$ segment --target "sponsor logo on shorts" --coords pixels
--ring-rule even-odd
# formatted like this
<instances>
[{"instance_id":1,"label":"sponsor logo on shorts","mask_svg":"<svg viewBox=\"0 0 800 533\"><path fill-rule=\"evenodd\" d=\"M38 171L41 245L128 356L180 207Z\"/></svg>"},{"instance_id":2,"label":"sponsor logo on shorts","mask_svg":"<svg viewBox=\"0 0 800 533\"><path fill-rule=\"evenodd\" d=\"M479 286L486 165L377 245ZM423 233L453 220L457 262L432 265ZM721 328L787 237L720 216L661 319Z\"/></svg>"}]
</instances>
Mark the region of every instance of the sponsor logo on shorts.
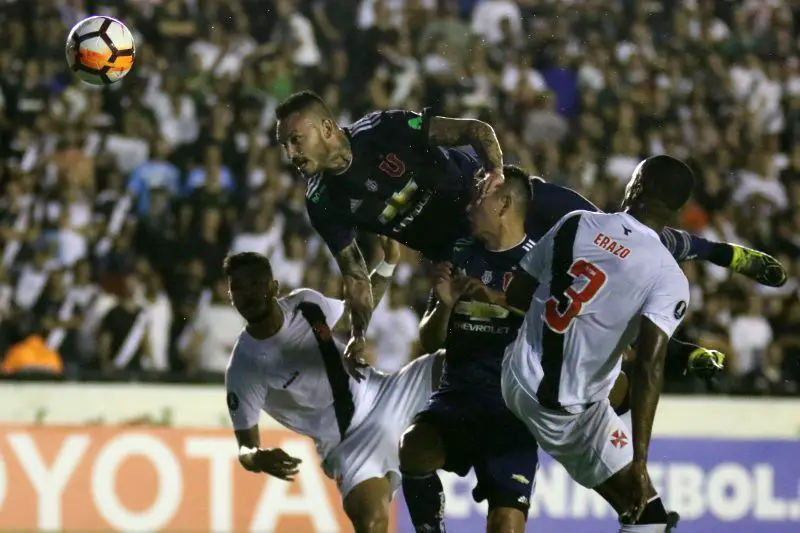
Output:
<instances>
[{"instance_id":1,"label":"sponsor logo on shorts","mask_svg":"<svg viewBox=\"0 0 800 533\"><path fill-rule=\"evenodd\" d=\"M525 496L520 496L517 501L519 503L524 505L528 505L529 503L529 499Z\"/></svg>"},{"instance_id":2,"label":"sponsor logo on shorts","mask_svg":"<svg viewBox=\"0 0 800 533\"><path fill-rule=\"evenodd\" d=\"M420 130L422 127L423 119L420 115L420 117L415 117L408 120L407 122L410 128L417 130Z\"/></svg>"},{"instance_id":3,"label":"sponsor logo on shorts","mask_svg":"<svg viewBox=\"0 0 800 533\"><path fill-rule=\"evenodd\" d=\"M530 484L530 480L524 476L519 474L511 474L511 479L518 482L526 485Z\"/></svg>"},{"instance_id":4,"label":"sponsor logo on shorts","mask_svg":"<svg viewBox=\"0 0 800 533\"><path fill-rule=\"evenodd\" d=\"M613 446L617 448L624 448L628 443L628 438L624 432L620 430L615 430L611 435L610 441Z\"/></svg>"}]
</instances>

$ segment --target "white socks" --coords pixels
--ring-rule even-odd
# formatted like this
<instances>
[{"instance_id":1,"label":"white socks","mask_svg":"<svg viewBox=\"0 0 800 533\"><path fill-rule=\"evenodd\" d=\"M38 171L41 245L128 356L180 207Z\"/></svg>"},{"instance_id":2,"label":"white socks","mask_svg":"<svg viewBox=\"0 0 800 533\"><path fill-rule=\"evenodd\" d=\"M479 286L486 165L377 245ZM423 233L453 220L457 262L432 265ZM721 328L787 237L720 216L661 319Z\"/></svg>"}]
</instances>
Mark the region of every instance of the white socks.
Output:
<instances>
[{"instance_id":1,"label":"white socks","mask_svg":"<svg viewBox=\"0 0 800 533\"><path fill-rule=\"evenodd\" d=\"M624 524L620 526L619 533L665 533L667 530L667 524L652 524L630 525L626 525Z\"/></svg>"}]
</instances>

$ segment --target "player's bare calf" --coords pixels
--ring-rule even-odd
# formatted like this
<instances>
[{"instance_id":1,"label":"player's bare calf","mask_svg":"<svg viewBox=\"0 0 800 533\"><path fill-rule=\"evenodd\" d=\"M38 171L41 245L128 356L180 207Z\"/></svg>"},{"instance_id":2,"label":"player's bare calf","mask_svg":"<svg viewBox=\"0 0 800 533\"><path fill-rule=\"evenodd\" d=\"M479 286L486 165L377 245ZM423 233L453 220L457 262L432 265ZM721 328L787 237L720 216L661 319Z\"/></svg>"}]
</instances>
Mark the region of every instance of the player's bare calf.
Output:
<instances>
[{"instance_id":1,"label":"player's bare calf","mask_svg":"<svg viewBox=\"0 0 800 533\"><path fill-rule=\"evenodd\" d=\"M388 533L390 509L393 489L389 479L385 477L372 478L362 482L353 489L343 500L343 507L354 528L356 533Z\"/></svg>"}]
</instances>

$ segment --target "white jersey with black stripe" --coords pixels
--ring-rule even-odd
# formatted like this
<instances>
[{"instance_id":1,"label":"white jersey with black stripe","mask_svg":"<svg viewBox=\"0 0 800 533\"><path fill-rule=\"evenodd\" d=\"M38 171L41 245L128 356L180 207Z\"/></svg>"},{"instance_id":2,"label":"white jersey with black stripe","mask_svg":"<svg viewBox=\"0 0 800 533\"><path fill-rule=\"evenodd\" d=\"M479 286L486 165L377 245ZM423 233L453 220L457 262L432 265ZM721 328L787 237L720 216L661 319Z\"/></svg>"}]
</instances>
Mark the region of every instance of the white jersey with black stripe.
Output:
<instances>
[{"instance_id":1,"label":"white jersey with black stripe","mask_svg":"<svg viewBox=\"0 0 800 533\"><path fill-rule=\"evenodd\" d=\"M529 394L546 407L563 408L576 413L586 405L607 397L620 369L622 351L637 337L641 317L646 316L670 337L681 322L689 301L689 288L687 279L669 252L662 244L657 233L626 213L611 214L577 211L564 216L525 257L520 266L540 282L517 338L507 349L512 370Z\"/></svg>"},{"instance_id":2,"label":"white jersey with black stripe","mask_svg":"<svg viewBox=\"0 0 800 533\"><path fill-rule=\"evenodd\" d=\"M329 451L341 441L332 391L323 358L311 327L298 309L299 303L310 302L320 307L331 329L344 312L344 303L340 300L328 298L312 289L299 289L278 300L284 315L283 325L276 335L264 340L255 339L244 330L240 334L230 359L226 373L226 385L228 410L235 430L243 430L257 425L262 410L275 420L289 429L313 439L321 456L325 457ZM369 411L369 402L363 401L367 380L359 382L349 378L349 391L356 407L351 426L357 425ZM342 343L335 339L341 353L345 347Z\"/></svg>"}]
</instances>

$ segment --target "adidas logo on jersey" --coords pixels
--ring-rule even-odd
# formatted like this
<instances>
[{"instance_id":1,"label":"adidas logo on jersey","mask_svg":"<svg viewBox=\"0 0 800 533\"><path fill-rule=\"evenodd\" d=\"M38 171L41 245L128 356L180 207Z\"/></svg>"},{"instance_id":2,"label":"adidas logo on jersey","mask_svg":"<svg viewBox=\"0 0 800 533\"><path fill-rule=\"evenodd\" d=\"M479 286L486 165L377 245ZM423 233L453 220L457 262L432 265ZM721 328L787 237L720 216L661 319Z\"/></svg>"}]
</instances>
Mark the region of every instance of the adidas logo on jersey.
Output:
<instances>
[{"instance_id":1,"label":"adidas logo on jersey","mask_svg":"<svg viewBox=\"0 0 800 533\"><path fill-rule=\"evenodd\" d=\"M356 212L359 208L363 202L363 200L357 199L351 199L350 202L350 209L352 213Z\"/></svg>"}]
</instances>

